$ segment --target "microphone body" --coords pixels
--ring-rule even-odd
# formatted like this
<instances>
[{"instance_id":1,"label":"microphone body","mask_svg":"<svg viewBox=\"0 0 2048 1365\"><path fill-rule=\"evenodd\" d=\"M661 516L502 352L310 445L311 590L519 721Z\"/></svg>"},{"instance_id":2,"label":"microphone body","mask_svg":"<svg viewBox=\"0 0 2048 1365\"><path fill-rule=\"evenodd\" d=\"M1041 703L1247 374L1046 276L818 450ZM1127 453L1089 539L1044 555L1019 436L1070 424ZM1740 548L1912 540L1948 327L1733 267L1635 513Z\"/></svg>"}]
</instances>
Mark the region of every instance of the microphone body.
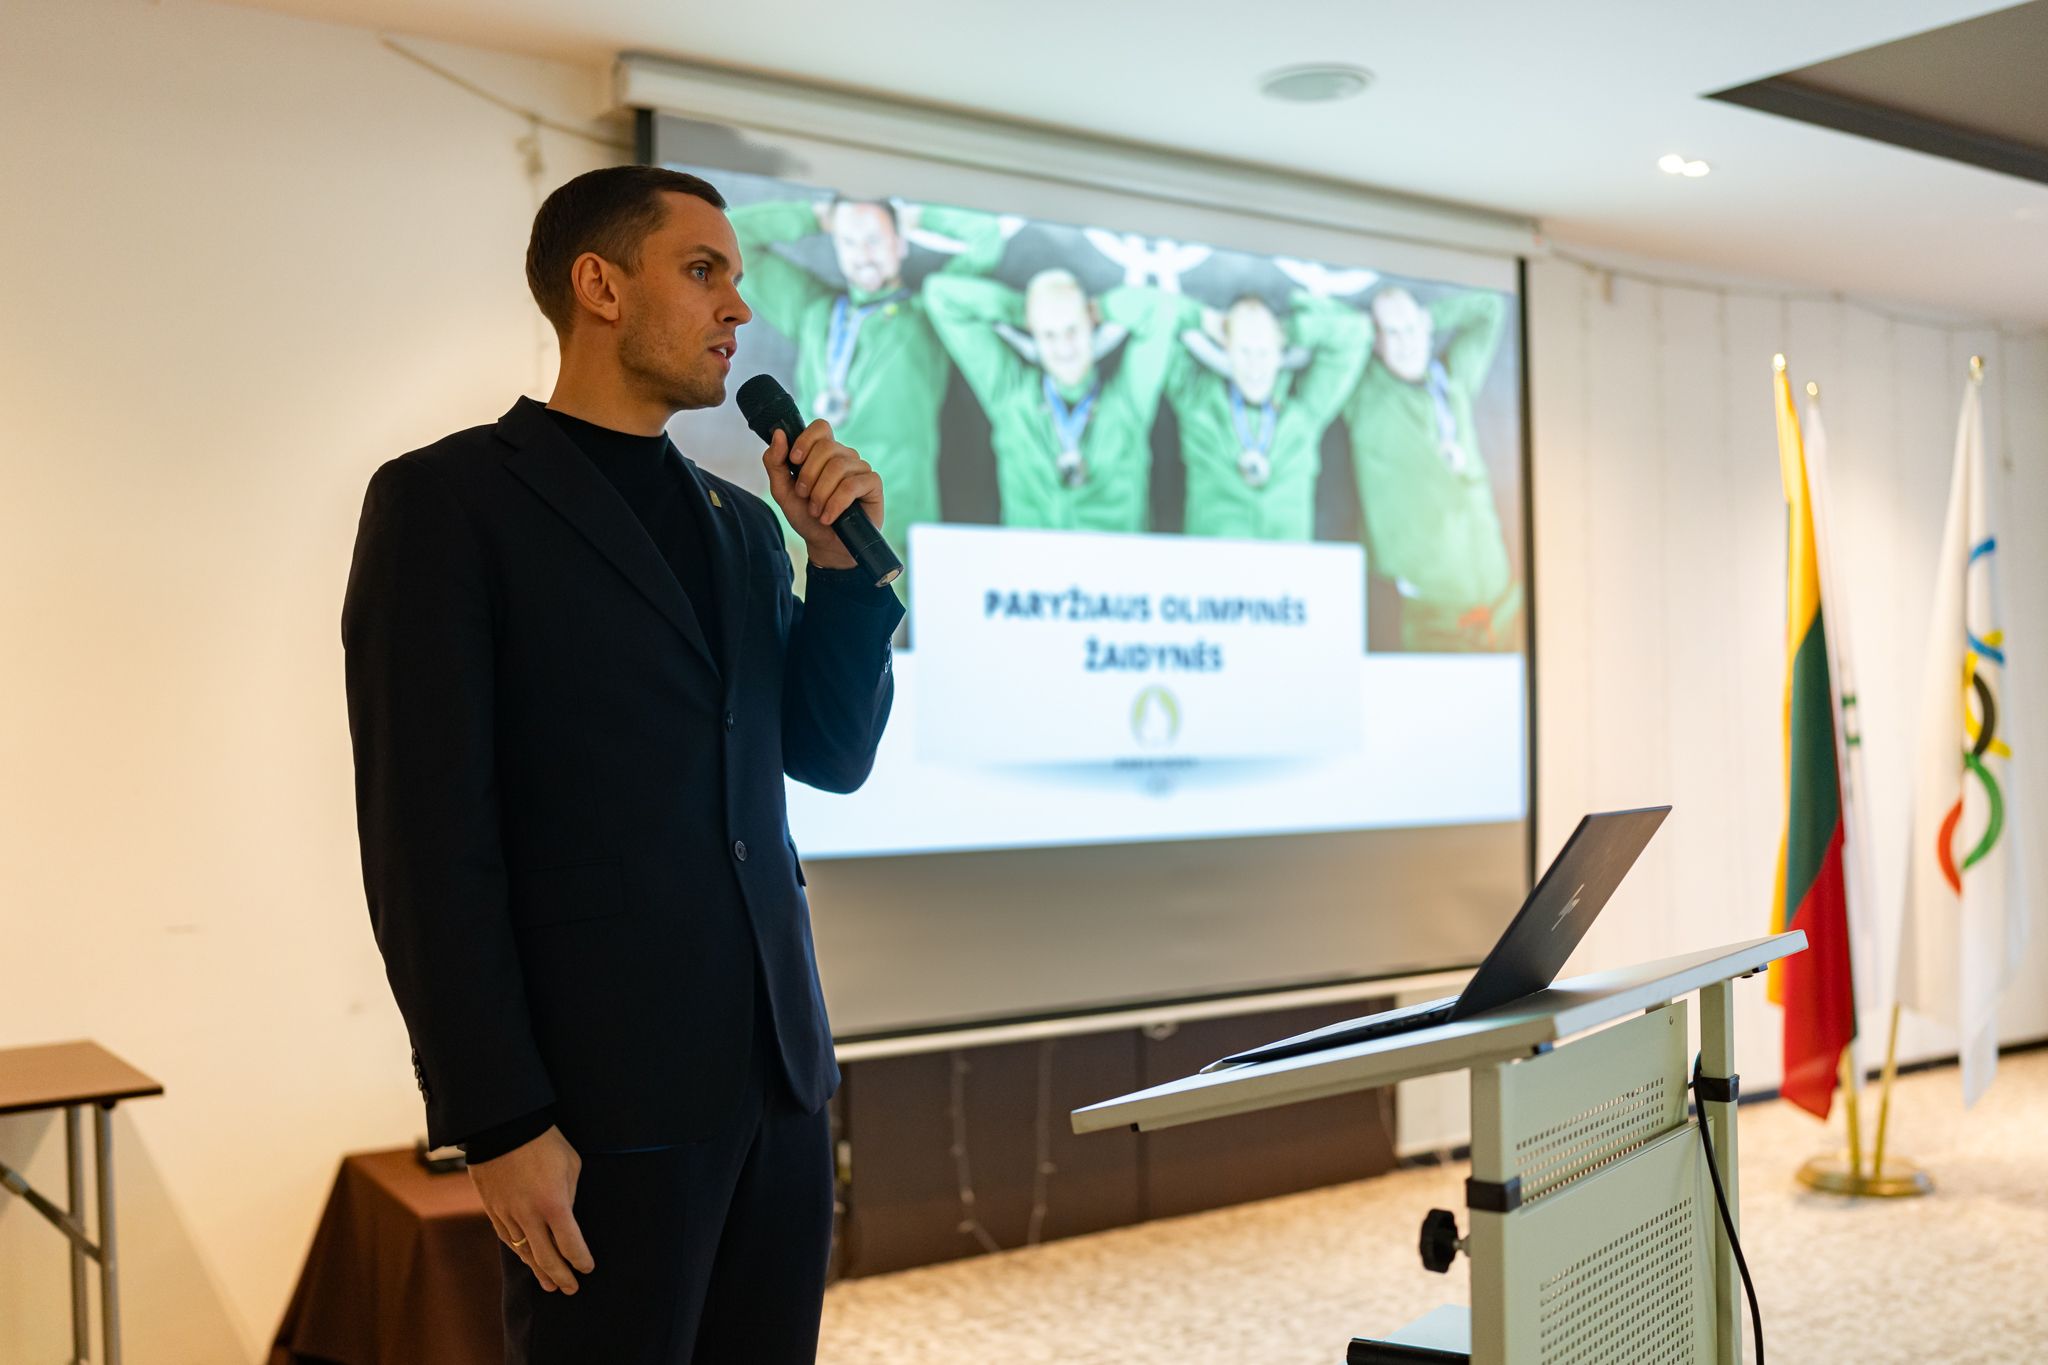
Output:
<instances>
[{"instance_id":1,"label":"microphone body","mask_svg":"<svg viewBox=\"0 0 2048 1365\"><path fill-rule=\"evenodd\" d=\"M753 432L763 441L771 444L774 433L780 430L792 444L806 426L790 394L770 375L757 375L741 385L736 397L737 406ZM864 508L856 501L833 522L831 527L861 569L879 588L892 582L904 572L902 562L865 513ZM793 478L797 475L797 466L788 466Z\"/></svg>"}]
</instances>

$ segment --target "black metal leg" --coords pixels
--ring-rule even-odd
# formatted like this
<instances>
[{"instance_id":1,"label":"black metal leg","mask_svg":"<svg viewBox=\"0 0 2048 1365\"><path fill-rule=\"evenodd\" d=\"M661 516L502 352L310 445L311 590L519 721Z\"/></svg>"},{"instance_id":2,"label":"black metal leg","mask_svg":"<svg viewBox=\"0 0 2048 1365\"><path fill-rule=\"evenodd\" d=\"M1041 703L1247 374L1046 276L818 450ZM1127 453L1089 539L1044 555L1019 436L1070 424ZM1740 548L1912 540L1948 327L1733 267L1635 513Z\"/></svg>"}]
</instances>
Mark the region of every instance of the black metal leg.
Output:
<instances>
[{"instance_id":1,"label":"black metal leg","mask_svg":"<svg viewBox=\"0 0 2048 1365\"><path fill-rule=\"evenodd\" d=\"M86 1251L74 1239L69 1246L70 1262L70 1279L73 1337L73 1359L76 1365L85 1365L90 1360L89 1321L86 1282ZM73 1104L65 1109L67 1169L67 1211L78 1226L84 1226L84 1155L81 1128L82 1110Z\"/></svg>"},{"instance_id":2,"label":"black metal leg","mask_svg":"<svg viewBox=\"0 0 2048 1365\"><path fill-rule=\"evenodd\" d=\"M102 1104L95 1109L97 1148L96 1166L102 1309L102 1329L106 1365L121 1365L122 1356L119 1317L112 1178L112 1104Z\"/></svg>"}]
</instances>

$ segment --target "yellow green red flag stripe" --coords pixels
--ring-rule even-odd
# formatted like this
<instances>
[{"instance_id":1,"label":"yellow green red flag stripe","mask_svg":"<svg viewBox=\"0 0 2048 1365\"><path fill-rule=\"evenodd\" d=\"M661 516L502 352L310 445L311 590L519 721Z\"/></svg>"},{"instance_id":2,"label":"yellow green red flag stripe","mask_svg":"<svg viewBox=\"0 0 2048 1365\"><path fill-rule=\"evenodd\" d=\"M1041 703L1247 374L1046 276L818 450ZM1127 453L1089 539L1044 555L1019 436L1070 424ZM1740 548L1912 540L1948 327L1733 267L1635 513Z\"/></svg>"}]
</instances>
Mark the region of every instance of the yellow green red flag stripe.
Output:
<instances>
[{"instance_id":1,"label":"yellow green red flag stripe","mask_svg":"<svg viewBox=\"0 0 2048 1365\"><path fill-rule=\"evenodd\" d=\"M1784 751L1785 822L1774 890L1773 931L1804 930L1809 949L1771 965L1769 997L1784 1007L1784 1097L1817 1116L1828 1116L1841 1054L1856 1033L1844 865L1844 826L1833 692L1811 488L1789 379L1780 363L1775 374L1778 445L1789 523Z\"/></svg>"}]
</instances>

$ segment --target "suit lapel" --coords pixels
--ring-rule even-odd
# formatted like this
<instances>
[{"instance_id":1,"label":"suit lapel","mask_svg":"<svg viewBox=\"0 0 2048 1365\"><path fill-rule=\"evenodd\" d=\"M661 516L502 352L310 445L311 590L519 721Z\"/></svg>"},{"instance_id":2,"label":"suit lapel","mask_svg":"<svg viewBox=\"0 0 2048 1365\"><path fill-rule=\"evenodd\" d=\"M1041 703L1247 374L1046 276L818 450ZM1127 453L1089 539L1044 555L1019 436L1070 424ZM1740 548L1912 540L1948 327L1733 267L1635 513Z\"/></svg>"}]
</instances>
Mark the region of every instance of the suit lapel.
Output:
<instances>
[{"instance_id":1,"label":"suit lapel","mask_svg":"<svg viewBox=\"0 0 2048 1365\"><path fill-rule=\"evenodd\" d=\"M606 478L545 415L543 405L523 396L500 420L497 431L513 449L506 465L581 533L671 624L714 672L719 671L696 614L670 568L632 510ZM732 617L728 617L726 634L729 651ZM715 568L723 570L722 555L714 559ZM715 579L729 576L722 572L714 572Z\"/></svg>"},{"instance_id":2,"label":"suit lapel","mask_svg":"<svg viewBox=\"0 0 2048 1365\"><path fill-rule=\"evenodd\" d=\"M728 678L741 672L738 654L744 636L742 628L752 592L752 572L743 520L731 494L719 494L695 462L678 455L697 492L691 503L704 531L712 569L713 589L719 596L718 614L722 637L720 655Z\"/></svg>"}]
</instances>

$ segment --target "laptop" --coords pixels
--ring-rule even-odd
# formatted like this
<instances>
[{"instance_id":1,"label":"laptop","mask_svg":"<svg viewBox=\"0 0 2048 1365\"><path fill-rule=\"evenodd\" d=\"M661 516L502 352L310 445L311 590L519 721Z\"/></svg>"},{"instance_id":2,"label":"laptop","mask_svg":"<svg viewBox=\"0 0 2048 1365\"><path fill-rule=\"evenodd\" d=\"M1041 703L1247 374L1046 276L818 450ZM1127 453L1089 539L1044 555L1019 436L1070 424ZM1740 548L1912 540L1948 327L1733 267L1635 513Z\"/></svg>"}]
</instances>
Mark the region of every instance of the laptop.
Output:
<instances>
[{"instance_id":1,"label":"laptop","mask_svg":"<svg viewBox=\"0 0 2048 1365\"><path fill-rule=\"evenodd\" d=\"M1459 995L1337 1023L1224 1057L1202 1068L1204 1073L1304 1054L1454 1022L1514 1002L1547 988L1672 808L1665 806L1586 815Z\"/></svg>"}]
</instances>

